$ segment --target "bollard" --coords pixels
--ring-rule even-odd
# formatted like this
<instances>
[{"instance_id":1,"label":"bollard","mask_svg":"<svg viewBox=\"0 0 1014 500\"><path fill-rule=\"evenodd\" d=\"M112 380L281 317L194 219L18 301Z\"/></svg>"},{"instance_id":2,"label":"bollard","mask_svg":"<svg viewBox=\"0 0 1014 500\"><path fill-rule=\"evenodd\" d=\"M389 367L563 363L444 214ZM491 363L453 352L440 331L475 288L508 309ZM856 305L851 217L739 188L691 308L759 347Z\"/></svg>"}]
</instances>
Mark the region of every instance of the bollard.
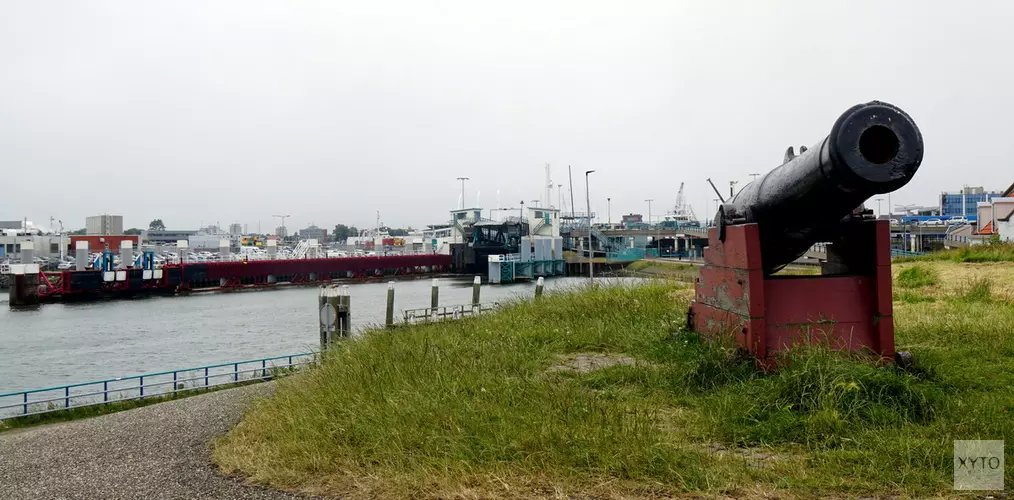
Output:
<instances>
[{"instance_id":1,"label":"bollard","mask_svg":"<svg viewBox=\"0 0 1014 500\"><path fill-rule=\"evenodd\" d=\"M230 253L231 249L231 241L228 239L221 239L219 242L219 261L230 261L231 259Z\"/></svg>"},{"instance_id":2,"label":"bollard","mask_svg":"<svg viewBox=\"0 0 1014 500\"><path fill-rule=\"evenodd\" d=\"M89 241L76 241L75 260L75 269L78 271L84 271L88 266Z\"/></svg>"},{"instance_id":3,"label":"bollard","mask_svg":"<svg viewBox=\"0 0 1014 500\"><path fill-rule=\"evenodd\" d=\"M392 281L388 283L387 301L386 314L386 327L390 328L394 326L394 310L395 288L395 283Z\"/></svg>"},{"instance_id":4,"label":"bollard","mask_svg":"<svg viewBox=\"0 0 1014 500\"><path fill-rule=\"evenodd\" d=\"M276 258L277 250L277 240L267 240L267 256L268 260L273 260Z\"/></svg>"},{"instance_id":5,"label":"bollard","mask_svg":"<svg viewBox=\"0 0 1014 500\"><path fill-rule=\"evenodd\" d=\"M472 306L478 306L480 303L480 298L481 276L475 276L473 282Z\"/></svg>"},{"instance_id":6,"label":"bollard","mask_svg":"<svg viewBox=\"0 0 1014 500\"><path fill-rule=\"evenodd\" d=\"M9 293L9 306L14 307L37 306L39 303L39 264L15 264L10 266L11 278Z\"/></svg>"},{"instance_id":7,"label":"bollard","mask_svg":"<svg viewBox=\"0 0 1014 500\"><path fill-rule=\"evenodd\" d=\"M179 258L179 264L184 264L186 260L186 253L188 252L189 244L188 240L177 240L177 250Z\"/></svg>"},{"instance_id":8,"label":"bollard","mask_svg":"<svg viewBox=\"0 0 1014 500\"><path fill-rule=\"evenodd\" d=\"M21 264L34 264L34 242L31 240L25 240L20 243L20 252Z\"/></svg>"},{"instance_id":9,"label":"bollard","mask_svg":"<svg viewBox=\"0 0 1014 500\"><path fill-rule=\"evenodd\" d=\"M535 293L535 298L537 299L542 297L544 288L544 277L539 277L536 284Z\"/></svg>"},{"instance_id":10,"label":"bollard","mask_svg":"<svg viewBox=\"0 0 1014 500\"><path fill-rule=\"evenodd\" d=\"M431 297L431 308L434 309L438 308L439 288L439 279L435 278L432 280Z\"/></svg>"},{"instance_id":11,"label":"bollard","mask_svg":"<svg viewBox=\"0 0 1014 500\"><path fill-rule=\"evenodd\" d=\"M120 242L120 264L119 269L126 269L133 266L134 261L133 258L133 241L125 240Z\"/></svg>"}]
</instances>

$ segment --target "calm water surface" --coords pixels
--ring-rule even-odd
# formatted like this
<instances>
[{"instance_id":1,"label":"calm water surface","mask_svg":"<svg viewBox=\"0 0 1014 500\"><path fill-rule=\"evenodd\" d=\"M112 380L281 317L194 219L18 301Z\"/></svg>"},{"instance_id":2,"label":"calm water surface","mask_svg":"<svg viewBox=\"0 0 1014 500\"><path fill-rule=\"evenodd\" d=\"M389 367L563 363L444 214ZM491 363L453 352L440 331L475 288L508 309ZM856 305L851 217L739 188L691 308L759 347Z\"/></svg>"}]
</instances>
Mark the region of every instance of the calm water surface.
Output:
<instances>
[{"instance_id":1,"label":"calm water surface","mask_svg":"<svg viewBox=\"0 0 1014 500\"><path fill-rule=\"evenodd\" d=\"M10 310L5 292L0 299L0 393L45 387L312 351L319 348L317 288L309 287L234 293L224 293L73 304L48 304L34 310ZM384 323L387 283L350 285L353 329ZM400 319L402 310L429 307L431 280L396 282L396 320ZM441 279L440 305L466 304L471 301L471 279ZM532 297L535 284L520 283L508 285L483 285L481 302L488 303L515 297ZM559 290L588 282L585 278L561 278L546 279L546 290ZM638 280L610 279L611 283L632 283Z\"/></svg>"}]
</instances>

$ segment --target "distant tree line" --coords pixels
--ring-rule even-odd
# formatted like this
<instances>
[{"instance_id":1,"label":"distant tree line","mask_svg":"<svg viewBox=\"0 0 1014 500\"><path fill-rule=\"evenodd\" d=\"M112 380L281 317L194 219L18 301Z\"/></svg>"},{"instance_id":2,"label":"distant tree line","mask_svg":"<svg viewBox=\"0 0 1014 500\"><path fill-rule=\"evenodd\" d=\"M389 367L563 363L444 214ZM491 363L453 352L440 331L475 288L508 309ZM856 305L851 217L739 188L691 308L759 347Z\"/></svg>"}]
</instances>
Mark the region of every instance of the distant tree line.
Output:
<instances>
[{"instance_id":1,"label":"distant tree line","mask_svg":"<svg viewBox=\"0 0 1014 500\"><path fill-rule=\"evenodd\" d=\"M344 241L351 237L359 236L360 230L355 226L349 226L342 224L337 224L334 228L331 237L332 240L338 242ZM415 231L412 227L404 228L398 228L382 227L381 231L387 231L390 236L395 237L395 236L400 237L406 236Z\"/></svg>"}]
</instances>

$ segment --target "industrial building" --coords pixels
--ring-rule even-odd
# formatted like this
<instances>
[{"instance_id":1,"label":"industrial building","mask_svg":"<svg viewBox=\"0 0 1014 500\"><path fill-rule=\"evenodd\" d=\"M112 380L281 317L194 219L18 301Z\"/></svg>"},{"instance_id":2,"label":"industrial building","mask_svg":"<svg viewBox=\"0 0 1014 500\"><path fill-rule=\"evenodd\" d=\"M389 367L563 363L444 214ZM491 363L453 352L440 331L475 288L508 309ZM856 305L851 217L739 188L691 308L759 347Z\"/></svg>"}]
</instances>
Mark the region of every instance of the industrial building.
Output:
<instances>
[{"instance_id":1,"label":"industrial building","mask_svg":"<svg viewBox=\"0 0 1014 500\"><path fill-rule=\"evenodd\" d=\"M635 214L631 214L623 215L620 221L624 224L639 224L643 222L643 218L642 214Z\"/></svg>"},{"instance_id":2,"label":"industrial building","mask_svg":"<svg viewBox=\"0 0 1014 500\"><path fill-rule=\"evenodd\" d=\"M137 235L74 235L69 237L70 241L69 248L77 249L78 242L87 242L89 253L95 253L105 251L119 252L123 241L130 241L134 249L139 249L142 237ZM41 248L36 245L36 249ZM39 250L36 250L37 255Z\"/></svg>"},{"instance_id":3,"label":"industrial building","mask_svg":"<svg viewBox=\"0 0 1014 500\"><path fill-rule=\"evenodd\" d=\"M208 250L219 251L222 240L230 241L230 247L232 247L231 241L228 237L228 235L212 234L198 233L188 237L188 246L193 250Z\"/></svg>"},{"instance_id":4,"label":"industrial building","mask_svg":"<svg viewBox=\"0 0 1014 500\"><path fill-rule=\"evenodd\" d=\"M0 234L0 260L10 259L15 260L20 260L21 244L25 241L32 241L34 244L34 256L38 258L53 258L62 256L62 250L66 249L69 243L68 236L64 235L30 235L26 234L16 235L4 235Z\"/></svg>"},{"instance_id":5,"label":"industrial building","mask_svg":"<svg viewBox=\"0 0 1014 500\"><path fill-rule=\"evenodd\" d=\"M142 237L144 242L151 245L161 245L170 244L175 245L180 240L187 240L192 236L198 233L196 230L170 230L150 230L142 231Z\"/></svg>"},{"instance_id":6,"label":"industrial building","mask_svg":"<svg viewBox=\"0 0 1014 500\"><path fill-rule=\"evenodd\" d=\"M308 228L302 229L298 232L300 239L315 239L319 242L326 242L328 233L326 229L320 228L314 225L310 225Z\"/></svg>"},{"instance_id":7,"label":"industrial building","mask_svg":"<svg viewBox=\"0 0 1014 500\"><path fill-rule=\"evenodd\" d=\"M944 192L940 194L939 215L944 216L963 216L967 218L971 218L977 216L977 207L979 203L989 203L990 199L1003 197L1003 193L996 191L986 192L983 187L973 187L965 186L961 191L955 192Z\"/></svg>"},{"instance_id":8,"label":"industrial building","mask_svg":"<svg viewBox=\"0 0 1014 500\"><path fill-rule=\"evenodd\" d=\"M86 218L86 235L119 235L123 234L123 218L119 215L99 215Z\"/></svg>"}]
</instances>

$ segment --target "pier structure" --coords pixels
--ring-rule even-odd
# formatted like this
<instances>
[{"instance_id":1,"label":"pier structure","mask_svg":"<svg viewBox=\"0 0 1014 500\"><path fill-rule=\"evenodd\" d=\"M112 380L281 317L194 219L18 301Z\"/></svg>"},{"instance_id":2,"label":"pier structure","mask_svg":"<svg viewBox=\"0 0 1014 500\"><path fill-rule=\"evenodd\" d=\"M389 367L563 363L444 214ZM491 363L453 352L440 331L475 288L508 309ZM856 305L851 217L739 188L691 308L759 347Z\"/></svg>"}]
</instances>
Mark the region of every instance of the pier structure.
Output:
<instances>
[{"instance_id":1,"label":"pier structure","mask_svg":"<svg viewBox=\"0 0 1014 500\"><path fill-rule=\"evenodd\" d=\"M553 208L528 207L529 235L520 237L515 251L491 254L487 254L487 274L490 283L509 283L521 280L532 280L541 277L566 275L567 268L563 253L563 239L560 233L560 210Z\"/></svg>"},{"instance_id":2,"label":"pier structure","mask_svg":"<svg viewBox=\"0 0 1014 500\"><path fill-rule=\"evenodd\" d=\"M135 259L121 259L119 267L115 266L113 253L107 251L97 256L95 268L85 270L41 271L37 265L11 265L11 273L19 276L14 281L20 286L11 289L11 306L31 305L24 300L40 303L109 298L124 298L143 295L171 295L182 293L213 291L232 291L293 285L328 284L334 280L452 272L450 256L435 254L371 257L319 258L276 260L229 261L200 263L183 262L156 267L152 251L144 251Z\"/></svg>"}]
</instances>

